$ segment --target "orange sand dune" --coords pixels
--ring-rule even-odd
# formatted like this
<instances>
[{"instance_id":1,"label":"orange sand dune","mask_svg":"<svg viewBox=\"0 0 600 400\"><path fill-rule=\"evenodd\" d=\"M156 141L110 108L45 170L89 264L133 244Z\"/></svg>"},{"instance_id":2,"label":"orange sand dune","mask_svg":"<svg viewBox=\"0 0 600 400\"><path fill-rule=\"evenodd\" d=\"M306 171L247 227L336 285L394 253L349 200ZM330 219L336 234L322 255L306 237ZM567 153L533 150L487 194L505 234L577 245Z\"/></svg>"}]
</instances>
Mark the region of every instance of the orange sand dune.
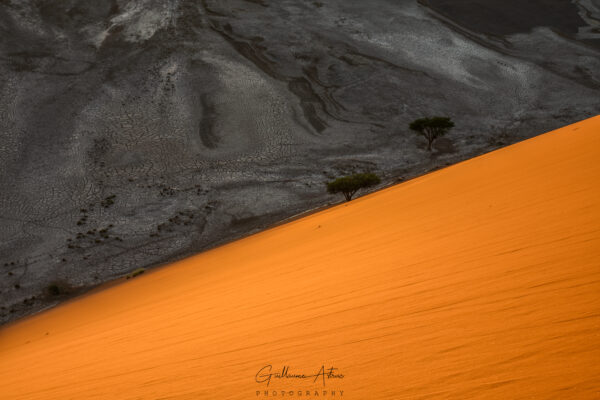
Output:
<instances>
[{"instance_id":1,"label":"orange sand dune","mask_svg":"<svg viewBox=\"0 0 600 400\"><path fill-rule=\"evenodd\" d=\"M162 268L7 327L0 331L0 399L265 399L266 383L254 380L259 369L270 364L276 372L289 365L289 374L316 375L321 367L335 367L337 378L270 378L268 397L307 399L600 399L600 117L596 117L329 209Z\"/></svg>"}]
</instances>

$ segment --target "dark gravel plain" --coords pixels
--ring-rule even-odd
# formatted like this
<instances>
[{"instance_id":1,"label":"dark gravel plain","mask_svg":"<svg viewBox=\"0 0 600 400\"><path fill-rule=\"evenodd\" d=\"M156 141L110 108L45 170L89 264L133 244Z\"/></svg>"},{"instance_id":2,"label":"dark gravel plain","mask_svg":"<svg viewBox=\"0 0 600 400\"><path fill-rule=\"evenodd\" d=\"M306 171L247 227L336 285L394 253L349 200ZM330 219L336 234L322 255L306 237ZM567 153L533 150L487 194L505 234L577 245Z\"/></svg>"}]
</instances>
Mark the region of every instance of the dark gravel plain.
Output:
<instances>
[{"instance_id":1,"label":"dark gravel plain","mask_svg":"<svg viewBox=\"0 0 600 400\"><path fill-rule=\"evenodd\" d=\"M343 200L326 194L324 182L345 173L369 171L380 174L386 186L598 114L600 93L599 5L595 0L559 1L341 0L315 1L283 0L94 0L0 0L0 324L30 314L136 269L159 265L260 230L294 215ZM409 121L427 115L451 115L457 127L429 153L425 142L407 129Z\"/></svg>"}]
</instances>

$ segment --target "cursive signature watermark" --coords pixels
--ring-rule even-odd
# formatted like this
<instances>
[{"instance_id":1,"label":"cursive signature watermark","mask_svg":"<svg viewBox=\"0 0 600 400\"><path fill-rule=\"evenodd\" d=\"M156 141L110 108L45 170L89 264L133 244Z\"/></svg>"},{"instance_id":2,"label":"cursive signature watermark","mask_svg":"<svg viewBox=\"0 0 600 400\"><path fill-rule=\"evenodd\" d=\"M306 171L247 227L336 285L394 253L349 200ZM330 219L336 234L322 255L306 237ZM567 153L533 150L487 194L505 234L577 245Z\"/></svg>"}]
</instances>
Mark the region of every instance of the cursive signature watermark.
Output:
<instances>
[{"instance_id":1,"label":"cursive signature watermark","mask_svg":"<svg viewBox=\"0 0 600 400\"><path fill-rule=\"evenodd\" d=\"M344 378L344 374L340 373L337 368L334 367L326 368L323 364L316 373L306 373L294 371L291 371L289 366L283 366L281 370L273 371L273 365L267 365L259 369L259 370L256 374L255 379L257 383L266 383L267 388L270 384L272 379L297 380L312 380L312 383L322 382L322 386L326 386L326 382L332 379L336 380L340 380Z\"/></svg>"}]
</instances>

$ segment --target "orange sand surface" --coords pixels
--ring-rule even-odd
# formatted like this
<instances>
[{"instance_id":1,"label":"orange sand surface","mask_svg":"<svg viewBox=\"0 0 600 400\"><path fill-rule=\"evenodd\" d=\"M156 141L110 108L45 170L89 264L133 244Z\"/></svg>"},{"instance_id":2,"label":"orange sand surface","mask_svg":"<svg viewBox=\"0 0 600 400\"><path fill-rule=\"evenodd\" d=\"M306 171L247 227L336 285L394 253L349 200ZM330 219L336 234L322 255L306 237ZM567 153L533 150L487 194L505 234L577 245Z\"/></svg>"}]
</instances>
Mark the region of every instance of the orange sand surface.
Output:
<instances>
[{"instance_id":1,"label":"orange sand surface","mask_svg":"<svg viewBox=\"0 0 600 400\"><path fill-rule=\"evenodd\" d=\"M271 378L268 397L307 399L600 399L600 116L590 119L331 208L198 255L68 303L0 330L0 399L265 399L266 383L256 383L255 376L261 367L272 364L274 373L289 365L291 374L316 374L322 365L345 377L325 379Z\"/></svg>"}]
</instances>

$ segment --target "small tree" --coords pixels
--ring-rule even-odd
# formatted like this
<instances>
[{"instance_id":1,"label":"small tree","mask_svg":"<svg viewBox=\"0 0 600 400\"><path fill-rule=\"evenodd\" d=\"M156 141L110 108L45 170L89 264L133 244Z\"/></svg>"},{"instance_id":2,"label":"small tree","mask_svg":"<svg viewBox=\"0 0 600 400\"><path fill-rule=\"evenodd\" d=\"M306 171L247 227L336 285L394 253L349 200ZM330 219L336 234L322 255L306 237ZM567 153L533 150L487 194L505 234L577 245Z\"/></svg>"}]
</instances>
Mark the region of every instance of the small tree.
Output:
<instances>
[{"instance_id":1,"label":"small tree","mask_svg":"<svg viewBox=\"0 0 600 400\"><path fill-rule=\"evenodd\" d=\"M430 118L421 118L414 121L408 125L410 129L425 137L428 141L428 150L432 152L432 145L436 138L444 135L455 126L449 117L432 117Z\"/></svg>"},{"instance_id":2,"label":"small tree","mask_svg":"<svg viewBox=\"0 0 600 400\"><path fill-rule=\"evenodd\" d=\"M376 175L372 173L360 173L339 178L331 182L327 183L327 191L333 194L342 192L344 194L346 201L350 201L355 193L360 189L376 185L380 183L380 178Z\"/></svg>"}]
</instances>

